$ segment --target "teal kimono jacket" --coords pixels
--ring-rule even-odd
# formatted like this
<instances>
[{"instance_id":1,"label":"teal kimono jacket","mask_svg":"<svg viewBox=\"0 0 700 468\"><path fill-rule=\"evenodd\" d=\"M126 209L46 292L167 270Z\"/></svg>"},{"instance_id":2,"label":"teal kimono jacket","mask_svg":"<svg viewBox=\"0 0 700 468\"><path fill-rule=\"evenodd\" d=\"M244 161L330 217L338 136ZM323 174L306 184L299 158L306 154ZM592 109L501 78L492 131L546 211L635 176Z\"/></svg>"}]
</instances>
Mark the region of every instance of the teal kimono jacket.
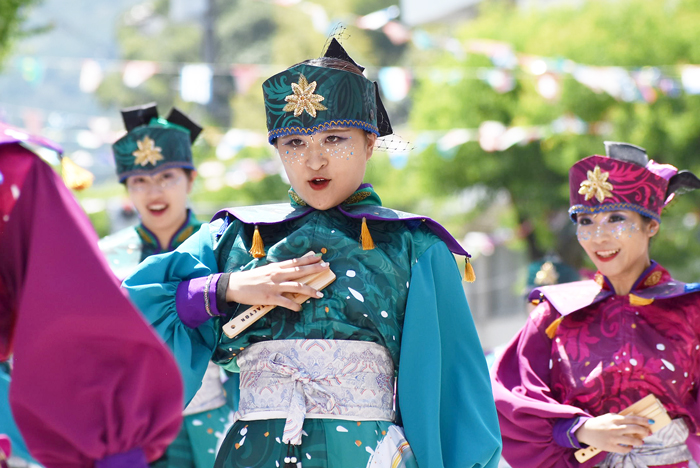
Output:
<instances>
[{"instance_id":1,"label":"teal kimono jacket","mask_svg":"<svg viewBox=\"0 0 700 468\"><path fill-rule=\"evenodd\" d=\"M236 356L250 344L265 340L306 339L362 340L378 343L389 350L397 370L397 404L400 422L419 465L426 468L453 467L497 467L502 444L485 359L462 286L460 271L451 250L467 255L457 242L438 224L429 219L380 207L382 203L370 185L364 185L339 207L323 211L313 209L291 192L292 203L224 210L172 253L147 258L137 272L123 282L131 297L173 351L181 367L187 396L192 397L210 358L227 369L236 369ZM192 321L185 309L195 307L204 310L202 279L211 274L239 271L303 256L309 251L320 252L338 278L323 291L325 297L304 302L301 313L277 307L240 335L230 340L220 329L232 317L250 307L231 303L214 318L202 313L203 320ZM249 252L255 226L259 227L267 255L256 260ZM360 242L361 218L365 217L375 245L374 250L362 250Z\"/></svg>"}]
</instances>

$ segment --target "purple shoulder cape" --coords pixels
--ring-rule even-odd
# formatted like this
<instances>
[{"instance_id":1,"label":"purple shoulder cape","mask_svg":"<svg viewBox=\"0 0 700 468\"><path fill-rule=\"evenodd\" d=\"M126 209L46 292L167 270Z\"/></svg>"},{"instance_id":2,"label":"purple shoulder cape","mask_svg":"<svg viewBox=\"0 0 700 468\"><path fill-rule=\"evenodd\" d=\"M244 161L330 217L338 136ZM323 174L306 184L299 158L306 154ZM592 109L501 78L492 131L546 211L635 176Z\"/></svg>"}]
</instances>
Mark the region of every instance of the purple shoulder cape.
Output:
<instances>
[{"instance_id":1,"label":"purple shoulder cape","mask_svg":"<svg viewBox=\"0 0 700 468\"><path fill-rule=\"evenodd\" d=\"M544 297L563 317L607 298L615 294L610 288L603 288L594 280L581 281L540 287L533 289L528 298L531 301L540 300ZM652 262L651 266L643 273L632 289L632 294L641 298L659 300L669 299L700 291L700 283L685 283L668 277L654 286L638 289L642 280L646 278L654 271L664 270L656 262Z\"/></svg>"},{"instance_id":2,"label":"purple shoulder cape","mask_svg":"<svg viewBox=\"0 0 700 468\"><path fill-rule=\"evenodd\" d=\"M457 255L472 257L447 230L437 222L427 217L391 209L375 205L338 205L337 209L342 213L350 218L359 219L365 217L369 220L388 221L401 221L410 225L422 222L445 243L451 252ZM223 218L230 215L246 224L270 225L298 219L312 212L314 208L306 206L295 206L286 203L276 204L226 208L216 213L212 220Z\"/></svg>"}]
</instances>

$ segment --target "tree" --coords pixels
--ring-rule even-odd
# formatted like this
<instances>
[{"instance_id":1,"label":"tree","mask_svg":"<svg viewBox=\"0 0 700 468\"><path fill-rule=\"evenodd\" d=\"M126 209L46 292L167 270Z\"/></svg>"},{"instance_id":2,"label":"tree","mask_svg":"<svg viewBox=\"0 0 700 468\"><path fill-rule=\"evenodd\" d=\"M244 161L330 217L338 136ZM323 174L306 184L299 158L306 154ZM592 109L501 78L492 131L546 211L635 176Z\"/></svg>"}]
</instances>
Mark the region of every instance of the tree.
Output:
<instances>
[{"instance_id":1,"label":"tree","mask_svg":"<svg viewBox=\"0 0 700 468\"><path fill-rule=\"evenodd\" d=\"M37 32L38 30L27 31L21 28L26 19L28 10L31 4L36 3L36 0L5 0L0 8L0 63L4 60L14 42L22 37Z\"/></svg>"},{"instance_id":2,"label":"tree","mask_svg":"<svg viewBox=\"0 0 700 468\"><path fill-rule=\"evenodd\" d=\"M463 144L449 160L433 145L411 160L405 171L407 179L418 173L419 188L436 197L444 197L476 184L482 184L492 190L507 189L510 193L517 219L535 227L528 237L528 252L533 258L556 247L556 238L551 231L548 220L552 214L568 208L568 168L584 156L604 153L603 140L627 141L646 148L650 158L700 173L700 160L696 157L700 134L700 96L682 93L678 95L658 93L654 102L616 100L606 93L596 93L564 74L560 99L549 101L538 94L534 75L514 70L517 79L513 90L500 94L474 75L478 67L494 67L484 55L472 54L462 60L446 53L426 60L431 68L461 70L463 78L457 82L438 82L427 77L420 78L415 94L410 122L415 130L444 130L454 128L478 128L483 121L499 121L507 127L545 125L564 115L574 115L586 122L610 122L611 132L604 136L561 133L521 146L514 146L503 152L486 152L475 142ZM700 45L697 41L696 26L700 17L700 4L689 0L654 2L639 0L592 1L578 7L525 10L498 3L487 3L479 17L458 29L458 39L464 44L475 39L489 39L509 43L517 53L571 60L580 64L606 66L636 67L655 66L678 79L674 66L680 64L700 64ZM664 225L652 251L653 257L674 268L680 277L696 278L700 270L698 234L698 194L683 197L677 202L685 209L671 210L664 217Z\"/></svg>"}]
</instances>

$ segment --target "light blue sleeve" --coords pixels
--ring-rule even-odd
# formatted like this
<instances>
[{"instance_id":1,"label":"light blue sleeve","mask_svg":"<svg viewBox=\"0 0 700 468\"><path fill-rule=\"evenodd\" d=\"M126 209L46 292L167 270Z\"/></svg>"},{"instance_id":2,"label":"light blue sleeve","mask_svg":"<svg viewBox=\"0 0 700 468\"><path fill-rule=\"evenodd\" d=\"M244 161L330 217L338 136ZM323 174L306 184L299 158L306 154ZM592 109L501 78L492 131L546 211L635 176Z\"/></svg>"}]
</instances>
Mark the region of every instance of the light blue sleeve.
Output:
<instances>
[{"instance_id":1,"label":"light blue sleeve","mask_svg":"<svg viewBox=\"0 0 700 468\"><path fill-rule=\"evenodd\" d=\"M208 364L219 338L220 320L216 317L195 328L188 328L179 318L176 307L176 294L178 286L181 282L218 273L218 268L212 242L210 224L203 224L200 229L173 252L150 256L141 263L137 271L125 280L123 284L133 302L172 351L180 368L184 385L185 405L192 399L199 388Z\"/></svg>"},{"instance_id":2,"label":"light blue sleeve","mask_svg":"<svg viewBox=\"0 0 700 468\"><path fill-rule=\"evenodd\" d=\"M433 468L454 467L494 468L498 466L502 446L498 421L485 359L461 282L461 275L453 256L443 242L438 242L427 250L413 267L411 277L402 339L398 380L398 403L406 436L420 466Z\"/></svg>"}]
</instances>

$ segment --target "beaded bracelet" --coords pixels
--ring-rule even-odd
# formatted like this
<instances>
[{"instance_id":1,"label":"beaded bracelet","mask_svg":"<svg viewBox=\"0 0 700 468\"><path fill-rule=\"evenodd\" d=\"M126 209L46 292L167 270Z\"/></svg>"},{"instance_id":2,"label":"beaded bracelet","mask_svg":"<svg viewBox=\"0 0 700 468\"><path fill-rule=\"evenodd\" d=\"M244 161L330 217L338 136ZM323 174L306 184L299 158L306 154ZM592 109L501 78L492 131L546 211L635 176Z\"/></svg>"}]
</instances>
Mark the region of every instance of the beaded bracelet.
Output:
<instances>
[{"instance_id":1,"label":"beaded bracelet","mask_svg":"<svg viewBox=\"0 0 700 468\"><path fill-rule=\"evenodd\" d=\"M214 274L210 274L207 278L205 284L204 300L205 308L206 311L209 316L213 317L215 316L212 312L211 310L209 292L211 284L211 282L214 276Z\"/></svg>"}]
</instances>

